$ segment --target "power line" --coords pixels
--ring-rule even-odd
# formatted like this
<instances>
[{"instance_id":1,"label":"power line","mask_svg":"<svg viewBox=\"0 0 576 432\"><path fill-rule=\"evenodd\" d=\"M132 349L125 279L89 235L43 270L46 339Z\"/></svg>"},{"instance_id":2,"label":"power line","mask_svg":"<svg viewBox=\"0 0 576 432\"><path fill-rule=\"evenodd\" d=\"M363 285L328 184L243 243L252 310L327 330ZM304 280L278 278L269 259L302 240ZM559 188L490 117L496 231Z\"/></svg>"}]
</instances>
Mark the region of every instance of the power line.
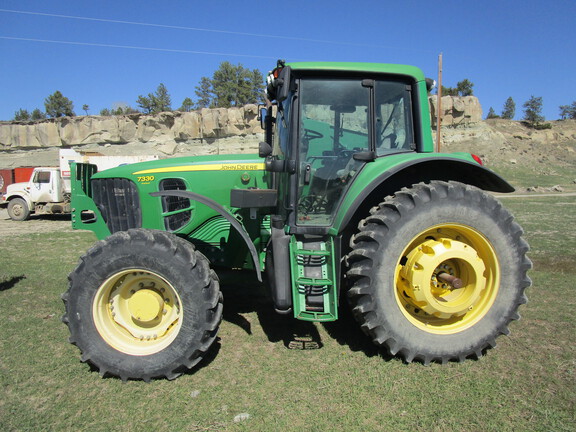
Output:
<instances>
[{"instance_id":1,"label":"power line","mask_svg":"<svg viewBox=\"0 0 576 432\"><path fill-rule=\"evenodd\" d=\"M214 52L189 50L175 49L144 47L124 45L105 44L82 42L66 41L29 38L24 38L4 36L0 36L0 39L22 41L47 43L71 45L113 48L129 49L153 51L168 52L176 53L195 54L208 55L241 57L267 59L277 60L277 57L230 53Z\"/></svg>"},{"instance_id":2,"label":"power line","mask_svg":"<svg viewBox=\"0 0 576 432\"><path fill-rule=\"evenodd\" d=\"M194 27L169 25L161 24L108 19L46 13L4 9L0 9L0 12L40 16L68 19L82 20L87 21L120 24L172 29L192 31L207 32L244 36L268 38L299 41L304 42L309 42L350 46L395 49L401 49L397 46L387 46L371 44L354 43L350 42L318 39L304 38L292 36L288 36L242 32ZM432 52L426 50L410 49L414 51ZM407 51L403 47L402 51Z\"/></svg>"}]
</instances>

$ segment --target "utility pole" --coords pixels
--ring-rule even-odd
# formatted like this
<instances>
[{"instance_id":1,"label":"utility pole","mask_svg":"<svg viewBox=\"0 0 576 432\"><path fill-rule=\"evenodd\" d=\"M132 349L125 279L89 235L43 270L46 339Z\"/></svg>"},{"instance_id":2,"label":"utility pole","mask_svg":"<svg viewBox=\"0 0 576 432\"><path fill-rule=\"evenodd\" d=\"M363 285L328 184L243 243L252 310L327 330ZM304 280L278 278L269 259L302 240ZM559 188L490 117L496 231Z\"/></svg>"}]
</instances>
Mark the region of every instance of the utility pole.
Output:
<instances>
[{"instance_id":1,"label":"utility pole","mask_svg":"<svg viewBox=\"0 0 576 432\"><path fill-rule=\"evenodd\" d=\"M440 153L441 147L441 120L442 112L441 108L442 88L442 53L440 53L438 60L438 78L437 99L437 103L436 124L437 128L436 133L436 151Z\"/></svg>"}]
</instances>

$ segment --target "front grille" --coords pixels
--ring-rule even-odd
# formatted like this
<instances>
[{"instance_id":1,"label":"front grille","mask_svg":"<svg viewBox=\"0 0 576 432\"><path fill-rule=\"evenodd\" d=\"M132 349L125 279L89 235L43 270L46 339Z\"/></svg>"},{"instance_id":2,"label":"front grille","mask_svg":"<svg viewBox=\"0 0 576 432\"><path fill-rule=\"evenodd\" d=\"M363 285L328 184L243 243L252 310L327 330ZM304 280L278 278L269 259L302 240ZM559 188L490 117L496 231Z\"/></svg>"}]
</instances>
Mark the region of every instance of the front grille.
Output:
<instances>
[{"instance_id":1,"label":"front grille","mask_svg":"<svg viewBox=\"0 0 576 432\"><path fill-rule=\"evenodd\" d=\"M133 228L140 228L142 225L142 215L136 186L131 180L119 178L110 178L108 179L94 179L91 181L92 189L92 198L102 215L110 232L124 231Z\"/></svg>"}]
</instances>

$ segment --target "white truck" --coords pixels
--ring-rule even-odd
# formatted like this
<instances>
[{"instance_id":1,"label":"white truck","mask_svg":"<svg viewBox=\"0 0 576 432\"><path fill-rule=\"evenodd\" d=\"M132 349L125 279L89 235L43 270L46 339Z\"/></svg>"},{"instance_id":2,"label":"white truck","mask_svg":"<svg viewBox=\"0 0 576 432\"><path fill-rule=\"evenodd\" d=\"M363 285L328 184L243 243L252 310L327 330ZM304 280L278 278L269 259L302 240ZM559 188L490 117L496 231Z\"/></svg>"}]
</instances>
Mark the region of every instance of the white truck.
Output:
<instances>
[{"instance_id":1,"label":"white truck","mask_svg":"<svg viewBox=\"0 0 576 432\"><path fill-rule=\"evenodd\" d=\"M159 156L106 156L99 153L87 152L77 152L72 149L61 149L59 155L60 167L35 167L29 181L22 183L15 183L8 185L0 203L0 207L7 208L9 217L15 221L23 221L28 219L31 214L65 214L70 213L70 194L71 190L70 173L70 166L71 162L95 164L100 171L122 165L156 159Z\"/></svg>"}]
</instances>

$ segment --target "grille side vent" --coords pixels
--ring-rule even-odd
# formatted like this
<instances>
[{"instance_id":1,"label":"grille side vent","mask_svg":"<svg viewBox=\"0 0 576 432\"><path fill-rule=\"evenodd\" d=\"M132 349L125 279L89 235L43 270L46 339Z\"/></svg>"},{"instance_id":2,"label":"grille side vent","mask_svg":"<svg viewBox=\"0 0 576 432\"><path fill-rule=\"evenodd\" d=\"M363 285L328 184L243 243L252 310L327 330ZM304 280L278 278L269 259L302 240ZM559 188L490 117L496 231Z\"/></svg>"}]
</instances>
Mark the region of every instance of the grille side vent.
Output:
<instances>
[{"instance_id":1,"label":"grille side vent","mask_svg":"<svg viewBox=\"0 0 576 432\"><path fill-rule=\"evenodd\" d=\"M120 178L109 178L107 179L94 179L91 181L92 191L92 198L100 211L111 233L121 231L125 231L132 228L142 228L142 216L139 198L136 186L131 180Z\"/></svg>"},{"instance_id":2,"label":"grille side vent","mask_svg":"<svg viewBox=\"0 0 576 432\"><path fill-rule=\"evenodd\" d=\"M163 213L172 213L164 216L164 223L166 230L172 232L178 230L189 222L191 218L190 201L187 197L167 196L162 198L162 205ZM186 190L186 186L183 180L179 179L165 179L160 182L159 187L159 191L180 190Z\"/></svg>"}]
</instances>

